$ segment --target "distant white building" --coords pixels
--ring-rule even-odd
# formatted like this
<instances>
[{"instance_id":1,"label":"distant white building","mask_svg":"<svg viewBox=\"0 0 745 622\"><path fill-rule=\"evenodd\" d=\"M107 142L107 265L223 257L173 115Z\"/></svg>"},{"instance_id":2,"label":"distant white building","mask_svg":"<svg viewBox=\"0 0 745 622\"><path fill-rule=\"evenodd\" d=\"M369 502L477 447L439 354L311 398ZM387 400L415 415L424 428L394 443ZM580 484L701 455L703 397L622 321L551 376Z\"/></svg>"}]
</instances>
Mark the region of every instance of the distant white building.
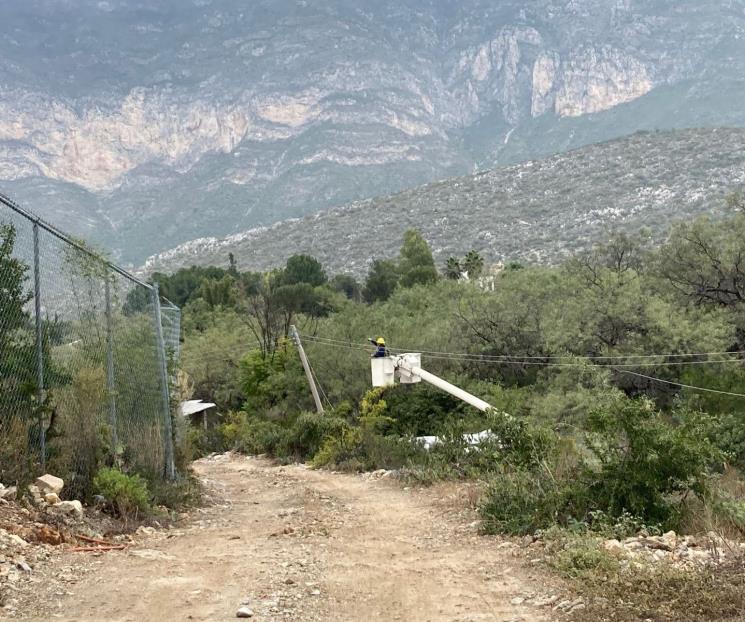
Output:
<instances>
[{"instance_id":1,"label":"distant white building","mask_svg":"<svg viewBox=\"0 0 745 622\"><path fill-rule=\"evenodd\" d=\"M495 291L497 278L500 273L504 271L505 267L504 262L499 262L485 267L481 276L474 280L470 279L467 271L462 273L459 280L463 282L472 282L484 291L491 292Z\"/></svg>"}]
</instances>

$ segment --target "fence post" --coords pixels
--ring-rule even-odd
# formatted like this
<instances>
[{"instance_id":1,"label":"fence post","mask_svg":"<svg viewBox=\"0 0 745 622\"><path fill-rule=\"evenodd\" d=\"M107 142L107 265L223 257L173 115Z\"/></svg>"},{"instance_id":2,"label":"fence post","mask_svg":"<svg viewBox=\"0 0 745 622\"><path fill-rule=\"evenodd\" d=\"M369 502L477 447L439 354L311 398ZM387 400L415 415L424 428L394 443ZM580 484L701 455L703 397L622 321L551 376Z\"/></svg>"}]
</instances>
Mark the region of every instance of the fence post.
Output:
<instances>
[{"instance_id":1,"label":"fence post","mask_svg":"<svg viewBox=\"0 0 745 622\"><path fill-rule=\"evenodd\" d=\"M110 276L107 274L105 278L105 303L107 339L107 384L109 407L109 418L111 429L112 457L116 455L118 444L116 391L115 384L114 365L113 342L113 324L111 303Z\"/></svg>"},{"instance_id":2,"label":"fence post","mask_svg":"<svg viewBox=\"0 0 745 622\"><path fill-rule=\"evenodd\" d=\"M34 279L35 323L37 383L39 437L42 471L46 471L46 435L44 411L45 392L44 383L43 338L43 328L41 306L41 276L38 221L33 223Z\"/></svg>"},{"instance_id":3,"label":"fence post","mask_svg":"<svg viewBox=\"0 0 745 622\"><path fill-rule=\"evenodd\" d=\"M162 328L162 323L159 290L158 284L153 284L152 295L154 310L154 318L160 371L162 390L162 399L164 422L164 435L165 473L167 478L172 480L175 479L175 470L173 440L172 426L170 408L169 385L165 345Z\"/></svg>"}]
</instances>

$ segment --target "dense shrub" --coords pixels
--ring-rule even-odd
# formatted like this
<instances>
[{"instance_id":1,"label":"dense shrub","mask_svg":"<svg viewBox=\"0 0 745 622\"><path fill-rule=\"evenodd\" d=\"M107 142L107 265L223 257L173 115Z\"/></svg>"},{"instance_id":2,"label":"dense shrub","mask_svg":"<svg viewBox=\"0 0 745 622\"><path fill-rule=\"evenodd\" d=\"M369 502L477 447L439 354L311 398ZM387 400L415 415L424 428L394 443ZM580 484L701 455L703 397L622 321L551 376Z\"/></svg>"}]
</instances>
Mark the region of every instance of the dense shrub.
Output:
<instances>
[{"instance_id":1,"label":"dense shrub","mask_svg":"<svg viewBox=\"0 0 745 622\"><path fill-rule=\"evenodd\" d=\"M105 498L108 505L115 514L122 518L135 518L147 512L150 508L150 496L146 481L138 475L128 475L115 468L102 468L95 476L93 480L93 489Z\"/></svg>"},{"instance_id":2,"label":"dense shrub","mask_svg":"<svg viewBox=\"0 0 745 622\"><path fill-rule=\"evenodd\" d=\"M556 523L558 510L561 504L561 496L556 489L555 483L528 471L518 470L502 474L491 483L481 506L482 529L489 534L501 533L512 535L521 535L547 528Z\"/></svg>"},{"instance_id":3,"label":"dense shrub","mask_svg":"<svg viewBox=\"0 0 745 622\"><path fill-rule=\"evenodd\" d=\"M274 455L277 449L286 446L288 436L287 431L275 422L265 420L242 412L228 414L226 423L221 426L221 431L227 447L240 452L252 455L268 453Z\"/></svg>"},{"instance_id":4,"label":"dense shrub","mask_svg":"<svg viewBox=\"0 0 745 622\"><path fill-rule=\"evenodd\" d=\"M176 462L187 465L192 461L213 453L218 453L225 450L224 437L219 427L212 427L206 430L200 426L187 425L189 426L184 430L182 442L176 445L177 451L180 451L183 455L182 459Z\"/></svg>"},{"instance_id":5,"label":"dense shrub","mask_svg":"<svg viewBox=\"0 0 745 622\"><path fill-rule=\"evenodd\" d=\"M304 460L314 457L327 439L340 436L349 426L343 418L337 416L332 412L323 414L313 413L303 413L297 418L287 434L286 443L282 450L282 455L278 457L296 460Z\"/></svg>"},{"instance_id":6,"label":"dense shrub","mask_svg":"<svg viewBox=\"0 0 745 622\"><path fill-rule=\"evenodd\" d=\"M575 466L561 470L555 442L550 433L509 417L491 416L490 423L501 441L503 450L499 458L504 470L491 484L482 506L485 529L490 532L527 533L556 524L584 523L596 529L606 529L622 520L626 523L661 525L665 528L678 528L684 508L682 501L692 494L705 500L708 490L708 477L721 455L707 438L709 419L687 411L679 411L673 420L668 420L647 400L624 400L614 409L604 408L595 410L588 419L587 446L590 454Z\"/></svg>"},{"instance_id":7,"label":"dense shrub","mask_svg":"<svg viewBox=\"0 0 745 622\"><path fill-rule=\"evenodd\" d=\"M680 518L680 500L692 493L704 498L708 489L707 476L715 465L722 462L722 455L707 438L711 420L698 414L686 411L678 411L672 420L668 420L648 399L627 400L614 409L595 410L588 419L587 444L595 460L586 468L591 496L596 507L615 517L627 512L651 522L658 522L675 529Z\"/></svg>"},{"instance_id":8,"label":"dense shrub","mask_svg":"<svg viewBox=\"0 0 745 622\"><path fill-rule=\"evenodd\" d=\"M296 349L286 341L283 341L271 356L262 356L261 351L252 351L240 362L240 375L243 392L247 397L244 408L253 413L260 413L263 417L278 420L285 420L291 416L307 410L313 405L302 366Z\"/></svg>"},{"instance_id":9,"label":"dense shrub","mask_svg":"<svg viewBox=\"0 0 745 622\"><path fill-rule=\"evenodd\" d=\"M408 440L390 432L395 422L387 413L386 391L382 389L374 389L365 394L360 404L360 414L356 427L345 426L340 429L338 434L328 437L313 460L316 466L331 466L348 470L398 469L410 463L415 456L421 453L421 449Z\"/></svg>"},{"instance_id":10,"label":"dense shrub","mask_svg":"<svg viewBox=\"0 0 745 622\"><path fill-rule=\"evenodd\" d=\"M341 429L341 434L327 439L313 460L314 466L324 466L351 471L368 471L380 469L396 470L409 465L422 455L423 450L406 439L391 435L384 436L369 429L356 427Z\"/></svg>"},{"instance_id":11,"label":"dense shrub","mask_svg":"<svg viewBox=\"0 0 745 622\"><path fill-rule=\"evenodd\" d=\"M401 436L414 436L437 435L445 432L448 426L456 417L462 417L466 407L461 401L425 383L411 386L400 385L389 389L385 392L385 400L387 405L386 414L393 420L391 430Z\"/></svg>"}]
</instances>

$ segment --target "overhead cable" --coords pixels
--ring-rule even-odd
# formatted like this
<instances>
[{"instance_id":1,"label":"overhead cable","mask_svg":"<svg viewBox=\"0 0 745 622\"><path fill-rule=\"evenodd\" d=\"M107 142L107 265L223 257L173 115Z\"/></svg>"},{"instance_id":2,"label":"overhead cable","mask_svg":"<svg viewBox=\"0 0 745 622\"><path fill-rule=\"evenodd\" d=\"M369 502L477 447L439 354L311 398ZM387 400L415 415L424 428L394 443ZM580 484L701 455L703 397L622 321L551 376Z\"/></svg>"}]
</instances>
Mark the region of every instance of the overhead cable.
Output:
<instances>
[{"instance_id":1,"label":"overhead cable","mask_svg":"<svg viewBox=\"0 0 745 622\"><path fill-rule=\"evenodd\" d=\"M725 358L690 361L667 361L661 360L651 361L652 358L661 359L668 357L687 357L722 356L742 354L742 352L698 354L681 354L633 355L610 357L598 357L568 356L556 357L548 356L542 357L524 356L496 356L476 354L451 353L419 350L415 349L407 350L388 348L389 352L401 354L410 351L415 351L426 355L430 359L472 363L493 364L507 364L542 367L566 367L570 368L585 367L584 362L592 362L597 367L621 367L638 368L647 367L654 368L666 366L680 366L741 363L745 362L741 359L735 358ZM351 350L366 350L370 347L366 344L360 344L338 340L308 336L303 336L304 340L323 346ZM618 359L626 361L640 358L644 362L631 362L617 363L612 361Z\"/></svg>"},{"instance_id":2,"label":"overhead cable","mask_svg":"<svg viewBox=\"0 0 745 622\"><path fill-rule=\"evenodd\" d=\"M633 354L623 355L591 356L560 355L532 356L524 356L516 357L509 355L496 355L465 353L457 353L438 351L429 351L415 347L409 348L398 347L387 349L399 353L414 352L431 355L441 355L451 357L463 357L467 358L476 357L497 360L511 360L515 358L542 360L580 359L593 360L611 360L635 358L647 359L654 358L677 358L745 355L745 351L725 351L702 353L666 353L637 355ZM357 346L368 347L367 344L361 344L348 341L323 337L303 335L303 338L315 341Z\"/></svg>"},{"instance_id":3,"label":"overhead cable","mask_svg":"<svg viewBox=\"0 0 745 622\"><path fill-rule=\"evenodd\" d=\"M634 376L664 384L699 391L734 397L745 398L745 394L738 393L718 390L707 388L671 381L666 380L630 371L618 369L617 371L620 373Z\"/></svg>"}]
</instances>

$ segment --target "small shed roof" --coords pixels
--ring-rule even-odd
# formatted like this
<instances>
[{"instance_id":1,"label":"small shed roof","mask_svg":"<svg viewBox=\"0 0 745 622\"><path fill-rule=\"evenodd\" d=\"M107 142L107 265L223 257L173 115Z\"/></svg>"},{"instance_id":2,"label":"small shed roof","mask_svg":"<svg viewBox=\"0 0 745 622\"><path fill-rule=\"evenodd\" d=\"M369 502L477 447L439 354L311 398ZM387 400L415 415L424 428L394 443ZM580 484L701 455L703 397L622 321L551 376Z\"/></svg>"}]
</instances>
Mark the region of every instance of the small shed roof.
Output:
<instances>
[{"instance_id":1,"label":"small shed roof","mask_svg":"<svg viewBox=\"0 0 745 622\"><path fill-rule=\"evenodd\" d=\"M204 402L201 400L187 400L189 401L182 402L180 406L181 416L188 416L206 411L217 406L215 405L217 404Z\"/></svg>"}]
</instances>

